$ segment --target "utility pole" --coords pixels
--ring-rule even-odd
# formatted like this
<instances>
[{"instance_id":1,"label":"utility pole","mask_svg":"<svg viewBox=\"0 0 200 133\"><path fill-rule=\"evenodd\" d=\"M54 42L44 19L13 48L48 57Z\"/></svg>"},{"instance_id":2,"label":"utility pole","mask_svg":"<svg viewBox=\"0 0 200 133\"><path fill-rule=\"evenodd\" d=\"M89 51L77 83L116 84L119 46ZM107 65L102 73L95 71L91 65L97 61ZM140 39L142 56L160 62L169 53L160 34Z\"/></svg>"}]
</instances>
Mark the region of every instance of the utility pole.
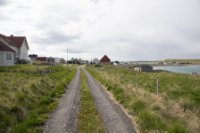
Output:
<instances>
[{"instance_id":1,"label":"utility pole","mask_svg":"<svg viewBox=\"0 0 200 133\"><path fill-rule=\"evenodd\" d=\"M68 63L68 47L67 49L67 65Z\"/></svg>"}]
</instances>

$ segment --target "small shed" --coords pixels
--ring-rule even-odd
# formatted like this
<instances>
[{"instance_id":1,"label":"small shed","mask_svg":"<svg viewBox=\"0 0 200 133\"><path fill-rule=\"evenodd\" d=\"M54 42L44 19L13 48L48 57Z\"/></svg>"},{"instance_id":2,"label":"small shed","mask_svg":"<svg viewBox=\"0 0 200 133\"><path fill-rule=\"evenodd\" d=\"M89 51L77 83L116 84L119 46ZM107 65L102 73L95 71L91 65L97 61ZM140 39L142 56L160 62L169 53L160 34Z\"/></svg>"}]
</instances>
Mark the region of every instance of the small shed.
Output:
<instances>
[{"instance_id":1,"label":"small shed","mask_svg":"<svg viewBox=\"0 0 200 133\"><path fill-rule=\"evenodd\" d=\"M48 58L46 57L37 57L36 60L42 62L43 63L47 63L48 62Z\"/></svg>"},{"instance_id":2,"label":"small shed","mask_svg":"<svg viewBox=\"0 0 200 133\"><path fill-rule=\"evenodd\" d=\"M107 55L105 55L101 58L100 63L105 64L109 64L111 62L110 57L109 59Z\"/></svg>"},{"instance_id":3,"label":"small shed","mask_svg":"<svg viewBox=\"0 0 200 133\"><path fill-rule=\"evenodd\" d=\"M153 67L149 65L139 65L134 67L134 71L139 72L152 72L153 71Z\"/></svg>"},{"instance_id":4,"label":"small shed","mask_svg":"<svg viewBox=\"0 0 200 133\"><path fill-rule=\"evenodd\" d=\"M37 60L35 59L39 56L35 54L30 54L29 57L31 60L32 61Z\"/></svg>"},{"instance_id":5,"label":"small shed","mask_svg":"<svg viewBox=\"0 0 200 133\"><path fill-rule=\"evenodd\" d=\"M119 61L115 61L111 63L115 66L118 66L119 65Z\"/></svg>"},{"instance_id":6,"label":"small shed","mask_svg":"<svg viewBox=\"0 0 200 133\"><path fill-rule=\"evenodd\" d=\"M51 57L38 57L37 56L36 61L38 61L42 64L49 65L54 65L58 63L55 62L55 58Z\"/></svg>"},{"instance_id":7,"label":"small shed","mask_svg":"<svg viewBox=\"0 0 200 133\"><path fill-rule=\"evenodd\" d=\"M100 62L98 58L96 58L92 60L93 65L94 64L98 64Z\"/></svg>"}]
</instances>

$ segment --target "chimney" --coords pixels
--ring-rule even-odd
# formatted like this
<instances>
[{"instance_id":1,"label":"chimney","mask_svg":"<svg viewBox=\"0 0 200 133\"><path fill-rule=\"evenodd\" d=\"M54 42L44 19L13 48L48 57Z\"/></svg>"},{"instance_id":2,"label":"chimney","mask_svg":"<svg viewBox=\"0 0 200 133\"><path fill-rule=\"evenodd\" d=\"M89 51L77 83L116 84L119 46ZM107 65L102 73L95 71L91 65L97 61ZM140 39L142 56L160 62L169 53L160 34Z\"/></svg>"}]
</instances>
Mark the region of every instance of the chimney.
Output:
<instances>
[{"instance_id":1,"label":"chimney","mask_svg":"<svg viewBox=\"0 0 200 133\"><path fill-rule=\"evenodd\" d=\"M12 37L13 37L13 34L9 35Z\"/></svg>"}]
</instances>

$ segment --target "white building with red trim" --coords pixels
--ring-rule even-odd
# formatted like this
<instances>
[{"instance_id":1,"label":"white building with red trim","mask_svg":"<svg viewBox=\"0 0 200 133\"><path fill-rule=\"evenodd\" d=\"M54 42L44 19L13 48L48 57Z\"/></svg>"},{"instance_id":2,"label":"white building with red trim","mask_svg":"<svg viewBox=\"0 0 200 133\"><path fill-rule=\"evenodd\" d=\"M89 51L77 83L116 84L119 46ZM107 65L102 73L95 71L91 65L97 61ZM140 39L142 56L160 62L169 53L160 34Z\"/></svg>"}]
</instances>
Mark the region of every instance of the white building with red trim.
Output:
<instances>
[{"instance_id":1,"label":"white building with red trim","mask_svg":"<svg viewBox=\"0 0 200 133\"><path fill-rule=\"evenodd\" d=\"M17 62L23 60L28 60L28 52L29 48L27 40L25 36L16 36L10 35L12 36L7 36L0 34L0 66L11 66L15 64Z\"/></svg>"}]
</instances>

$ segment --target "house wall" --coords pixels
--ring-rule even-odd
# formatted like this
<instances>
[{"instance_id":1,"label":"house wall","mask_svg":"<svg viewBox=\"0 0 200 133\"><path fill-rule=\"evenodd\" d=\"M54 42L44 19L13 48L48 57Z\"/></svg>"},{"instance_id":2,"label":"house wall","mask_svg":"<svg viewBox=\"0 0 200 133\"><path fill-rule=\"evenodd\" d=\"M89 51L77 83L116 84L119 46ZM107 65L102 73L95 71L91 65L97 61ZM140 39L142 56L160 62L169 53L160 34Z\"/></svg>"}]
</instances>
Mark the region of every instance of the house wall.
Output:
<instances>
[{"instance_id":1,"label":"house wall","mask_svg":"<svg viewBox=\"0 0 200 133\"><path fill-rule=\"evenodd\" d=\"M143 71L142 70L141 67L136 67L135 66L134 71L139 72Z\"/></svg>"},{"instance_id":2,"label":"house wall","mask_svg":"<svg viewBox=\"0 0 200 133\"><path fill-rule=\"evenodd\" d=\"M0 51L0 66L3 66L3 53L4 52Z\"/></svg>"},{"instance_id":3,"label":"house wall","mask_svg":"<svg viewBox=\"0 0 200 133\"><path fill-rule=\"evenodd\" d=\"M4 39L0 38L0 41L4 43L5 45L9 47L15 51L15 57L18 58L19 58L20 53L19 54L20 50L19 52L19 48L16 47L11 45L6 41Z\"/></svg>"},{"instance_id":4,"label":"house wall","mask_svg":"<svg viewBox=\"0 0 200 133\"><path fill-rule=\"evenodd\" d=\"M24 41L20 49L20 55L19 59L22 60L22 59L27 60L28 60L28 50L27 46L26 41Z\"/></svg>"},{"instance_id":5,"label":"house wall","mask_svg":"<svg viewBox=\"0 0 200 133\"><path fill-rule=\"evenodd\" d=\"M92 62L95 64L99 63L100 61L98 59L94 59Z\"/></svg>"},{"instance_id":6,"label":"house wall","mask_svg":"<svg viewBox=\"0 0 200 133\"><path fill-rule=\"evenodd\" d=\"M15 58L19 58L20 55L19 48L18 48L14 46L9 45L7 45L15 51Z\"/></svg>"},{"instance_id":7,"label":"house wall","mask_svg":"<svg viewBox=\"0 0 200 133\"><path fill-rule=\"evenodd\" d=\"M14 59L14 54L15 53L11 52L0 51L0 66L13 66L14 65L14 61L15 57ZM11 53L11 60L7 60L7 53Z\"/></svg>"},{"instance_id":8,"label":"house wall","mask_svg":"<svg viewBox=\"0 0 200 133\"><path fill-rule=\"evenodd\" d=\"M59 58L55 58L55 63L60 63L60 59Z\"/></svg>"}]
</instances>

